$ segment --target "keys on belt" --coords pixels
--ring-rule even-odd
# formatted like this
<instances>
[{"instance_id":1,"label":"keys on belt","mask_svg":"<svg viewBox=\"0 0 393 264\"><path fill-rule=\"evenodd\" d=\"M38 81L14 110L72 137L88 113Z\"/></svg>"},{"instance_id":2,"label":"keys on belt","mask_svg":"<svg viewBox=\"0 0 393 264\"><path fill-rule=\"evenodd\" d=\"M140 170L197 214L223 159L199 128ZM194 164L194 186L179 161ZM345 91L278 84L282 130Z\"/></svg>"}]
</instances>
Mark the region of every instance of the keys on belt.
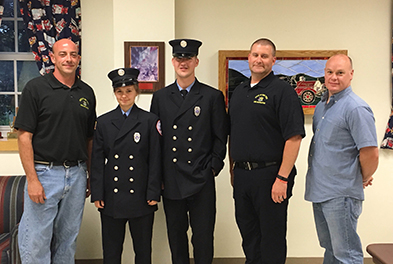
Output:
<instances>
[{"instance_id":1,"label":"keys on belt","mask_svg":"<svg viewBox=\"0 0 393 264\"><path fill-rule=\"evenodd\" d=\"M259 162L241 162L237 161L235 162L234 163L234 167L236 167L247 170L251 170L255 169L268 167L271 166L277 165L280 163L276 161L268 162L263 162L265 161Z\"/></svg>"},{"instance_id":2,"label":"keys on belt","mask_svg":"<svg viewBox=\"0 0 393 264\"><path fill-rule=\"evenodd\" d=\"M82 162L84 162L80 160L78 161L70 161L66 160L62 162L55 162L39 161L35 160L34 163L39 164L55 166L65 166L63 167L67 168L71 167L76 166Z\"/></svg>"}]
</instances>

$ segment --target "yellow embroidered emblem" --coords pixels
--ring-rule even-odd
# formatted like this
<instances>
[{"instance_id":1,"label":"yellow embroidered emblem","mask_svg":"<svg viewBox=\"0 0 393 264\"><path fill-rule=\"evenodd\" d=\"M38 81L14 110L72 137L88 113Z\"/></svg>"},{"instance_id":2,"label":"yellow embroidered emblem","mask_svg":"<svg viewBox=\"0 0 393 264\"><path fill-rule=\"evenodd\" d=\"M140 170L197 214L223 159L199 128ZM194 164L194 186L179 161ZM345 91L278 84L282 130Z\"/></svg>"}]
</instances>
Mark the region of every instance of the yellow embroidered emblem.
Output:
<instances>
[{"instance_id":1,"label":"yellow embroidered emblem","mask_svg":"<svg viewBox=\"0 0 393 264\"><path fill-rule=\"evenodd\" d=\"M268 100L268 96L264 94L259 94L257 95L256 95L254 99L256 99L252 102L259 104L266 104L266 100Z\"/></svg>"},{"instance_id":2,"label":"yellow embroidered emblem","mask_svg":"<svg viewBox=\"0 0 393 264\"><path fill-rule=\"evenodd\" d=\"M80 106L88 110L89 110L89 101L85 98L80 98L79 101L80 102Z\"/></svg>"}]
</instances>

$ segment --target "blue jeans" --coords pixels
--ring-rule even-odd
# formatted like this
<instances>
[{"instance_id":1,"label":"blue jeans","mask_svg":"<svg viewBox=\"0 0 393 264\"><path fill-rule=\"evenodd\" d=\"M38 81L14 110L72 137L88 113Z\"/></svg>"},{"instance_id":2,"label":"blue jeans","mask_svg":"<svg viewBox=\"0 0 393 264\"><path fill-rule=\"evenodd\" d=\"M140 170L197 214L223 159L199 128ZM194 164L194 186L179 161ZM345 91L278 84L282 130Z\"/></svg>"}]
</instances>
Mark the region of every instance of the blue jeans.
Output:
<instances>
[{"instance_id":1,"label":"blue jeans","mask_svg":"<svg viewBox=\"0 0 393 264\"><path fill-rule=\"evenodd\" d=\"M44 204L38 204L33 202L29 197L26 183L24 197L24 211L19 228L19 247L23 264L68 264L75 263L74 258L76 246L76 239L80 228L85 200L87 179L86 174L86 163L82 161L79 165L67 168L63 166L55 166L36 164L35 167L38 177L45 191L46 199Z\"/></svg>"},{"instance_id":2,"label":"blue jeans","mask_svg":"<svg viewBox=\"0 0 393 264\"><path fill-rule=\"evenodd\" d=\"M320 203L313 203L314 216L319 240L321 247L325 248L324 260L323 264L363 264L363 253L360 239L356 231L357 227L357 222L362 210L362 201L347 197L340 197Z\"/></svg>"}]
</instances>

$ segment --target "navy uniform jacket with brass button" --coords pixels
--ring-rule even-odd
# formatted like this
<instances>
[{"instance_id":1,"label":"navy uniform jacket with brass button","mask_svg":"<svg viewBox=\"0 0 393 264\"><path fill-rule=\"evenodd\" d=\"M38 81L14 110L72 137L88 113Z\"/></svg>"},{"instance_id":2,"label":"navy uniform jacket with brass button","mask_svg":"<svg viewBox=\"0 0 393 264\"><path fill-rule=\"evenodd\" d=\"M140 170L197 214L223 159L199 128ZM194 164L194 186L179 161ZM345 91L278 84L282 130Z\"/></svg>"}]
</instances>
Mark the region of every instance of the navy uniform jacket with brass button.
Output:
<instances>
[{"instance_id":1,"label":"navy uniform jacket with brass button","mask_svg":"<svg viewBox=\"0 0 393 264\"><path fill-rule=\"evenodd\" d=\"M177 200L186 198L200 191L209 177L213 177L212 168L217 176L223 167L226 153L226 146L228 131L228 121L222 92L195 80L195 82L187 96L183 99L180 93L176 82L154 93L151 106L151 112L157 114L161 121L163 141L162 149L163 159L163 173L164 187L163 196L169 199Z\"/></svg>"},{"instance_id":2,"label":"navy uniform jacket with brass button","mask_svg":"<svg viewBox=\"0 0 393 264\"><path fill-rule=\"evenodd\" d=\"M142 216L153 212L157 210L157 206L149 206L146 201L151 200L159 201L161 192L161 160L160 135L157 130L158 124L158 119L156 115L145 111L139 108L134 104L129 116L125 119L119 107L101 116L97 120L97 124L93 142L91 174L91 201L103 200L105 204L104 209L99 209L105 214L115 218L130 218Z\"/></svg>"}]
</instances>

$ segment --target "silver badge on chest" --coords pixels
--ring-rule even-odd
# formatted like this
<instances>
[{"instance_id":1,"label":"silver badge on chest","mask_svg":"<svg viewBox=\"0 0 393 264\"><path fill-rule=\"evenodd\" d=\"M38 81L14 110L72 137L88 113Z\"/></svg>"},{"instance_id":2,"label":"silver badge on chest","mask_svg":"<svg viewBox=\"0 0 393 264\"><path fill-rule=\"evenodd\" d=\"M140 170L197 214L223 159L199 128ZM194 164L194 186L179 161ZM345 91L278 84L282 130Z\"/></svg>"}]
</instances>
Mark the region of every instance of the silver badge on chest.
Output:
<instances>
[{"instance_id":1,"label":"silver badge on chest","mask_svg":"<svg viewBox=\"0 0 393 264\"><path fill-rule=\"evenodd\" d=\"M135 143L138 143L140 141L141 137L140 133L139 132L135 132L134 135L134 139Z\"/></svg>"},{"instance_id":2,"label":"silver badge on chest","mask_svg":"<svg viewBox=\"0 0 393 264\"><path fill-rule=\"evenodd\" d=\"M195 106L194 109L194 114L197 118L199 116L201 112L201 108L199 106Z\"/></svg>"}]
</instances>

